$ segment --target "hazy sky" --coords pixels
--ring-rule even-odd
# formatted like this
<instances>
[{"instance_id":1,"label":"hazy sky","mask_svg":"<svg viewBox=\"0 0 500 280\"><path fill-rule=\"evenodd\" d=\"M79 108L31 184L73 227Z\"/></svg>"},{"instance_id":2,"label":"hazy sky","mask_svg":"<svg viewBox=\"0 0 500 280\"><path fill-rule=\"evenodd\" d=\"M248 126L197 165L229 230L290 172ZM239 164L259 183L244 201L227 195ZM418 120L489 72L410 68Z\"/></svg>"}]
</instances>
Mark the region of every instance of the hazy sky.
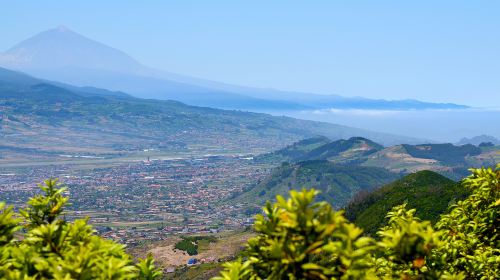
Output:
<instances>
[{"instance_id":1,"label":"hazy sky","mask_svg":"<svg viewBox=\"0 0 500 280\"><path fill-rule=\"evenodd\" d=\"M124 51L147 65L169 71L236 84L311 92L393 99L414 98L431 101L442 101L484 106L500 106L500 1L255 1L188 1L94 1L75 1L4 1L0 3L0 50L6 50L17 42L43 30L65 25L79 33Z\"/></svg>"}]
</instances>

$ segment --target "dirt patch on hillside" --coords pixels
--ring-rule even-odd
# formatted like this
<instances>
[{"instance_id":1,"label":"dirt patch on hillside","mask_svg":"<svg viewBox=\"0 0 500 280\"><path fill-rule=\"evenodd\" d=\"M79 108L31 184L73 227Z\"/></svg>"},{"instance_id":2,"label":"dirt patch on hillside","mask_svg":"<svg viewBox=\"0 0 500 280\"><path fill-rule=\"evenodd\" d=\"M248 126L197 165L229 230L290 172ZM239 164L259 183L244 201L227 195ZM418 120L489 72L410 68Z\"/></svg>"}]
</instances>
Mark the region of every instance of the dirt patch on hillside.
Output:
<instances>
[{"instance_id":1,"label":"dirt patch on hillside","mask_svg":"<svg viewBox=\"0 0 500 280\"><path fill-rule=\"evenodd\" d=\"M205 246L199 246L199 251L198 255L190 256L184 251L175 249L175 244L182 239L178 236L170 237L164 240L145 245L141 247L131 248L129 251L132 255L138 258L142 258L146 257L148 253L152 254L157 264L163 267L173 267L187 264L188 260L192 258L195 258L200 261L209 262L216 262L220 259L224 259L236 255L245 245L248 239L256 235L252 232L232 232L216 235L217 242L212 242Z\"/></svg>"},{"instance_id":2,"label":"dirt patch on hillside","mask_svg":"<svg viewBox=\"0 0 500 280\"><path fill-rule=\"evenodd\" d=\"M197 257L195 256L190 256L185 252L174 248L175 245L169 245L165 246L161 246L150 249L149 251L153 256L158 264L164 265L166 267L174 266L178 266L186 264L190 258Z\"/></svg>"}]
</instances>

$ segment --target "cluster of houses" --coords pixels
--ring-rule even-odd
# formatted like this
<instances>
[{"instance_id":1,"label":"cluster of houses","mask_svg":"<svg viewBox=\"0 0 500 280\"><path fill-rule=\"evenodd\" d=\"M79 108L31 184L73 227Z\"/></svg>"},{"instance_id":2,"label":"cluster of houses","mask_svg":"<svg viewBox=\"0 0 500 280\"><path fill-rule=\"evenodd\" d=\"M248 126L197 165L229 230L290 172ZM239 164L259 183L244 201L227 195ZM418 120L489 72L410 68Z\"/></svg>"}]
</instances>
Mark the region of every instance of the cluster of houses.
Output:
<instances>
[{"instance_id":1,"label":"cluster of houses","mask_svg":"<svg viewBox=\"0 0 500 280\"><path fill-rule=\"evenodd\" d=\"M153 240L161 240L170 235L212 233L223 230L239 228L250 225L252 222L242 209L243 205L235 205L220 203L227 198L248 188L269 174L268 166L257 164L243 156L202 156L198 158L158 160L153 159L117 164L104 168L78 170L68 165L50 166L42 166L13 173L0 174L0 201L7 201L17 207L23 207L27 199L40 191L36 185L48 177L56 177L67 186L71 204L66 219L90 217L90 222L95 225L99 234L126 244L134 245Z\"/></svg>"}]
</instances>

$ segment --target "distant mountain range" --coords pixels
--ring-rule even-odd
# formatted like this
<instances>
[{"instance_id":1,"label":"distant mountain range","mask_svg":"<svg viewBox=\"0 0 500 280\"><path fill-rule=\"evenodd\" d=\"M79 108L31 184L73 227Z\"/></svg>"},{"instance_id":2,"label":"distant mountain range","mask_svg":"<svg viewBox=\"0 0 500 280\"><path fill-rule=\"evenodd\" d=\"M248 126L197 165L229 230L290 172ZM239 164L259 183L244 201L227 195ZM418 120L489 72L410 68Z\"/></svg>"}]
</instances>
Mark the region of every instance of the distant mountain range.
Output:
<instances>
[{"instance_id":1,"label":"distant mountain range","mask_svg":"<svg viewBox=\"0 0 500 280\"><path fill-rule=\"evenodd\" d=\"M456 109L467 108L467 106L448 103L431 103L414 100L398 100L392 101L361 98L348 98L335 95L324 95L237 86L161 71L143 65L123 52L85 37L64 27L59 27L38 34L21 42L10 49L0 54L0 66L10 69L22 71L41 78L84 87L104 88L114 91L120 91L129 93L136 97L166 100L176 100L192 105L231 109L260 110L293 110L326 109L336 108L341 109L372 109L395 110L422 109Z\"/></svg>"},{"instance_id":2,"label":"distant mountain range","mask_svg":"<svg viewBox=\"0 0 500 280\"><path fill-rule=\"evenodd\" d=\"M463 138L456 144L459 145L472 144L478 146L482 144L484 145L488 145L490 143L494 145L500 145L500 140L492 136L488 135L480 135L470 138Z\"/></svg>"},{"instance_id":3,"label":"distant mountain range","mask_svg":"<svg viewBox=\"0 0 500 280\"><path fill-rule=\"evenodd\" d=\"M300 120L287 117L276 117L266 114L224 110L191 106L175 101L146 100L132 97L125 93L90 87L81 87L41 80L22 73L0 68L0 151L0 160L8 161L10 157L18 159L52 158L62 154L83 155L116 156L152 148L165 151L194 151L198 150L207 152L236 151L257 153L276 149L300 139L317 135L325 135L332 139L336 139L360 135L374 139L388 145L396 143L415 142L415 139L374 132L333 124Z\"/></svg>"}]
</instances>

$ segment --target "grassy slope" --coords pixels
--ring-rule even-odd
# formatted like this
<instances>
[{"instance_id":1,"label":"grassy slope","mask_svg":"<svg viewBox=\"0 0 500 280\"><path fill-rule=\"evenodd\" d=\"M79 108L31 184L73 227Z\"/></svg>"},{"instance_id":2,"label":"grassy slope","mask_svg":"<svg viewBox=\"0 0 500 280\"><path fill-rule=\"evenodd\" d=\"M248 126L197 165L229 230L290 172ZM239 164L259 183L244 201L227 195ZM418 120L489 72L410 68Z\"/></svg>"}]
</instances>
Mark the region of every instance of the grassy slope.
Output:
<instances>
[{"instance_id":1,"label":"grassy slope","mask_svg":"<svg viewBox=\"0 0 500 280\"><path fill-rule=\"evenodd\" d=\"M456 200L466 197L467 191L457 183L437 173L430 171L421 171L406 176L396 181L370 193L360 193L346 208L346 216L370 234L374 234L384 223L386 213L393 207L407 202L409 208L413 208L417 209L417 216L425 220L436 221L441 213L446 211L450 203Z\"/></svg>"},{"instance_id":2,"label":"grassy slope","mask_svg":"<svg viewBox=\"0 0 500 280\"><path fill-rule=\"evenodd\" d=\"M272 162L276 163L287 162L292 162L304 157L310 152L315 149L324 145L332 141L323 136L318 136L316 137L308 138L294 143L283 148L273 152L260 155L255 158L256 161L263 162Z\"/></svg>"},{"instance_id":3,"label":"grassy slope","mask_svg":"<svg viewBox=\"0 0 500 280\"><path fill-rule=\"evenodd\" d=\"M274 200L276 195L287 195L290 189L312 188L313 187L322 191L317 200L325 200L331 203L335 208L341 208L351 199L353 195L362 190L369 190L381 186L399 178L398 174L393 173L381 168L371 167L347 166L340 166L327 161L308 161L295 164L285 164L275 169L271 175L267 179L248 191L234 198L230 203L245 203L249 205L253 205L262 206L268 200Z\"/></svg>"}]
</instances>

